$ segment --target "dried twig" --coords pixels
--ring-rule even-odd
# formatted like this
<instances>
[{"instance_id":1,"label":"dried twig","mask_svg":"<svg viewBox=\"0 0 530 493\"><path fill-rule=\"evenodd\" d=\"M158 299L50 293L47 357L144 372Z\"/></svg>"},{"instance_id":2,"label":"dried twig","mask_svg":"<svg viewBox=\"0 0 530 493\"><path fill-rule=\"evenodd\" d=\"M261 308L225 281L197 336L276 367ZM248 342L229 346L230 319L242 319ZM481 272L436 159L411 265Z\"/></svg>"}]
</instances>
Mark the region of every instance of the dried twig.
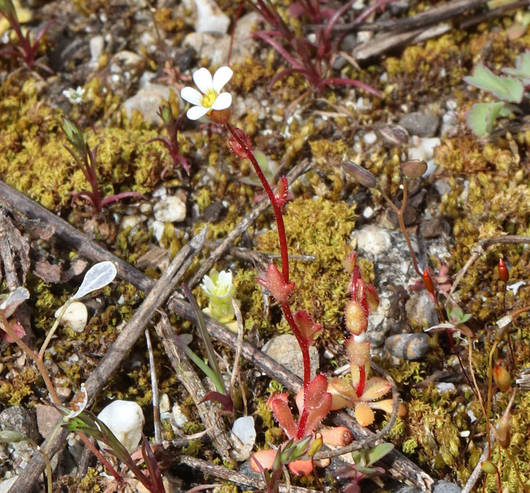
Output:
<instances>
[{"instance_id":1,"label":"dried twig","mask_svg":"<svg viewBox=\"0 0 530 493\"><path fill-rule=\"evenodd\" d=\"M179 282L191 263L196 253L201 249L206 233L206 228L187 243L175 257L167 269L149 292L146 297L95 369L88 378L85 385L88 396L89 404L95 396L131 349L144 330L155 310L163 303ZM31 490L32 485L37 481L44 467L44 462L41 454L34 454L28 465L11 488L11 493L24 493ZM67 430L63 430L47 440L41 448L50 456L56 453L66 442ZM107 254L107 259L112 255Z\"/></svg>"},{"instance_id":2,"label":"dried twig","mask_svg":"<svg viewBox=\"0 0 530 493\"><path fill-rule=\"evenodd\" d=\"M161 311L161 317L159 322L155 326L158 336L162 342L166 353L178 379L184 386L192 398L203 423L208 431L208 434L216 450L224 460L231 461L230 453L229 451L231 447L229 438L224 427L224 423L219 406L209 401L201 402L207 392L179 342L166 314Z\"/></svg>"},{"instance_id":3,"label":"dried twig","mask_svg":"<svg viewBox=\"0 0 530 493\"><path fill-rule=\"evenodd\" d=\"M153 418L154 437L156 445L162 442L159 397L158 381L156 371L156 366L149 329L145 329L145 336L149 359L150 375L151 380L152 396Z\"/></svg>"},{"instance_id":4,"label":"dried twig","mask_svg":"<svg viewBox=\"0 0 530 493\"><path fill-rule=\"evenodd\" d=\"M179 463L188 465L188 466L201 471L206 474L221 478L241 485L251 487L259 490L263 490L267 487L264 482L260 480L256 480L249 476L226 468L222 466L218 466L197 458L188 456L180 456L178 459ZM290 486L290 490L286 485L280 484L279 487L279 491L287 493L289 491L293 493L318 493L318 491L301 487Z\"/></svg>"}]
</instances>

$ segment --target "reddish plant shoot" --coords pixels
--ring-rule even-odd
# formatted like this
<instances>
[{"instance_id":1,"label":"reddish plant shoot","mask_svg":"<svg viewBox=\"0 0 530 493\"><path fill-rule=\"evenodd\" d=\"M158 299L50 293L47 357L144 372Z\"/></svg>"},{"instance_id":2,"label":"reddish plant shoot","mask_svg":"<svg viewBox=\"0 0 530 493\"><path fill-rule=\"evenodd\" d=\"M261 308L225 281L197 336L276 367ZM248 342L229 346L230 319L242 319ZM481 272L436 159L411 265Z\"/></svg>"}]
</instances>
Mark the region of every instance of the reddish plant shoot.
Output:
<instances>
[{"instance_id":1,"label":"reddish plant shoot","mask_svg":"<svg viewBox=\"0 0 530 493\"><path fill-rule=\"evenodd\" d=\"M499 258L498 264L497 266L500 279L505 283L507 283L509 278L509 272L507 267L503 259Z\"/></svg>"}]
</instances>

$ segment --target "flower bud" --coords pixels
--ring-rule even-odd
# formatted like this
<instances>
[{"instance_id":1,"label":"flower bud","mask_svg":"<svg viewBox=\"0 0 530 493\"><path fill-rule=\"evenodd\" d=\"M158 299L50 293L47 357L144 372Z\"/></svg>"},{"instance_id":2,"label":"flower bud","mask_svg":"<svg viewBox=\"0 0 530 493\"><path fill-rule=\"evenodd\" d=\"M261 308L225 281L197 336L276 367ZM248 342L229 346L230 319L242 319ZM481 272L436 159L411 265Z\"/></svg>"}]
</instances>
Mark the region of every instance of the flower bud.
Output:
<instances>
[{"instance_id":1,"label":"flower bud","mask_svg":"<svg viewBox=\"0 0 530 493\"><path fill-rule=\"evenodd\" d=\"M358 342L351 338L346 342L346 348L349 355L350 363L351 366L359 366L357 367L365 366L369 362L370 356L370 343L367 341Z\"/></svg>"}]
</instances>

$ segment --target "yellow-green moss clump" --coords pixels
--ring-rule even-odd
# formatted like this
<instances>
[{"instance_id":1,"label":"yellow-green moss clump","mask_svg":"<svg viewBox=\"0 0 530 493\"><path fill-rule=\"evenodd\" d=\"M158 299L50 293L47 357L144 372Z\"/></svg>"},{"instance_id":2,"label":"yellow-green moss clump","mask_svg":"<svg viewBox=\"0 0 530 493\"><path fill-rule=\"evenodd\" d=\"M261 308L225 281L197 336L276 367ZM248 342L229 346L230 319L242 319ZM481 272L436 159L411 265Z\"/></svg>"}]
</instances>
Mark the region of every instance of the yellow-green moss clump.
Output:
<instances>
[{"instance_id":1,"label":"yellow-green moss clump","mask_svg":"<svg viewBox=\"0 0 530 493\"><path fill-rule=\"evenodd\" d=\"M6 82L0 88L0 174L7 183L53 211L68 204L71 198L71 193L90 189L83 174L64 147L67 142L61 128L61 113L40 102L34 81L28 80L21 88ZM159 145L145 143L156 136L156 132L126 123L122 126L101 128L95 132L87 131L87 139L91 147L98 146L97 157L97 171L104 195L126 191L148 192L158 180L160 171L168 158L166 150Z\"/></svg>"},{"instance_id":2,"label":"yellow-green moss clump","mask_svg":"<svg viewBox=\"0 0 530 493\"><path fill-rule=\"evenodd\" d=\"M346 295L349 278L343 267L343 263L349 251L348 238L354 226L354 208L343 202L333 202L323 199L313 199L299 198L288 204L284 217L289 251L291 255L310 255L315 257L315 261L305 262L291 259L290 276L296 287L292 297L293 308L306 310L315 320L329 328L339 326ZM277 234L274 229L260 236L257 241L258 250L268 252L278 252ZM282 330L287 331L286 323L282 322Z\"/></svg>"}]
</instances>

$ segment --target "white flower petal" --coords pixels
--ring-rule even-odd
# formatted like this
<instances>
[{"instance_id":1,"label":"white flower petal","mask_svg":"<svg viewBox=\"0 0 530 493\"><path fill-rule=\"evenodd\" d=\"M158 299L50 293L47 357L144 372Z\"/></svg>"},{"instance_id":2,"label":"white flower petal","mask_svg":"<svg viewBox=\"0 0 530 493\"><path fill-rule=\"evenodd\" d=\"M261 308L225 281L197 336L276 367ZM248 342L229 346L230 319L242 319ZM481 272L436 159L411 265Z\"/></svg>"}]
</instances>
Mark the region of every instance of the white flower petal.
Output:
<instances>
[{"instance_id":1,"label":"white flower petal","mask_svg":"<svg viewBox=\"0 0 530 493\"><path fill-rule=\"evenodd\" d=\"M213 82L212 77L209 71L205 68L201 68L193 73L193 79L196 85L200 91L204 94L209 90L213 89Z\"/></svg>"},{"instance_id":2,"label":"white flower petal","mask_svg":"<svg viewBox=\"0 0 530 493\"><path fill-rule=\"evenodd\" d=\"M214 103L212 106L212 109L217 110L222 110L226 109L230 107L232 101L232 97L230 93L225 92L220 94L219 94Z\"/></svg>"},{"instance_id":3,"label":"white flower petal","mask_svg":"<svg viewBox=\"0 0 530 493\"><path fill-rule=\"evenodd\" d=\"M217 91L215 92L220 92L222 89L231 78L234 72L227 66L221 66L215 73L213 77L213 88Z\"/></svg>"},{"instance_id":4,"label":"white flower petal","mask_svg":"<svg viewBox=\"0 0 530 493\"><path fill-rule=\"evenodd\" d=\"M215 285L211 278L207 275L205 275L202 280L201 287L205 293L212 296L215 289Z\"/></svg>"},{"instance_id":5,"label":"white flower petal","mask_svg":"<svg viewBox=\"0 0 530 493\"><path fill-rule=\"evenodd\" d=\"M181 98L190 103L194 105L199 105L201 104L202 96L200 92L195 89L191 87L184 87L181 91L180 96L181 94Z\"/></svg>"},{"instance_id":6,"label":"white flower petal","mask_svg":"<svg viewBox=\"0 0 530 493\"><path fill-rule=\"evenodd\" d=\"M209 108L205 108L201 106L193 106L188 110L186 114L189 119L192 120L197 120L201 118L203 116L207 114L210 109Z\"/></svg>"}]
</instances>

